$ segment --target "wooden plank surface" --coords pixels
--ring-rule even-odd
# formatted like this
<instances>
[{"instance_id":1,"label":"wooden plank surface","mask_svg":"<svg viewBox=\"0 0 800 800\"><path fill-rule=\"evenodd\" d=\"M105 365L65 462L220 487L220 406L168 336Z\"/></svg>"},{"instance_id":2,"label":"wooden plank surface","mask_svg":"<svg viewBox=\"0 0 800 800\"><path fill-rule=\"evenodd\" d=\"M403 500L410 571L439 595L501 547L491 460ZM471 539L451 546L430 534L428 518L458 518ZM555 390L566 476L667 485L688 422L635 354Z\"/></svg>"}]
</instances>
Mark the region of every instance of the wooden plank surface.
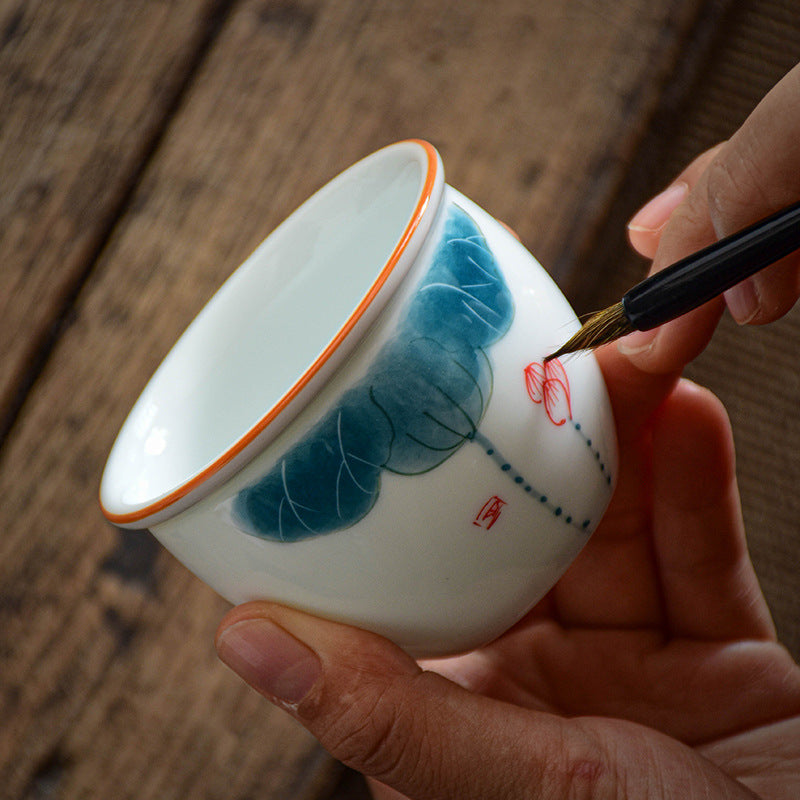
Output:
<instances>
[{"instance_id":1,"label":"wooden plank surface","mask_svg":"<svg viewBox=\"0 0 800 800\"><path fill-rule=\"evenodd\" d=\"M30 234L41 243L11 248L15 278L2 288L9 308L19 299L30 310L14 319L22 337L35 336L39 318L58 324L57 302L36 318L36 292L61 278L61 271L88 277L0 452L0 715L0 785L10 798L330 798L339 770L296 724L271 708L216 662L210 640L226 605L142 534L118 534L101 520L95 498L100 471L117 428L155 365L215 288L273 226L334 173L377 147L408 135L428 138L441 149L449 181L516 228L535 254L567 281L577 252L597 233L701 13L714 17L723 4L689 0L566 3L532 0L391 3L338 0L293 3L243 0L233 6L200 61L187 55L200 33L187 34L172 4L146 3L158 31L108 33L116 47L98 47L94 60L137 58L156 40L171 54L183 48L190 79L167 114L167 129L144 136L130 132L139 117L118 117L125 82L98 94L99 117L111 127L95 139L80 130L52 139L86 165L107 142L118 119L118 142L132 135L148 164L129 167L118 189L100 203L105 233L79 248L80 225L64 222L59 246L50 248L44 227ZM21 136L1 144L4 181L17 192L44 172L32 162L39 143ZM101 178L79 185L77 176L52 185L44 202L61 211L89 203L105 185ZM58 101L45 99L41 117L55 132L61 129ZM54 78L59 98L76 79L67 66ZM27 33L51 44L59 32L34 26ZM24 280L33 252L45 277ZM38 66L37 57L19 55L22 75ZM8 385L26 389L14 367Z\"/></svg>"},{"instance_id":2,"label":"wooden plank surface","mask_svg":"<svg viewBox=\"0 0 800 800\"><path fill-rule=\"evenodd\" d=\"M0 5L0 251L3 255L0 284L0 441L11 422L57 330L52 327L74 299L74 294L116 219L186 84L224 14L226 4L218 0L189 0L179 3L69 0L56 2L36 1Z\"/></svg>"}]
</instances>

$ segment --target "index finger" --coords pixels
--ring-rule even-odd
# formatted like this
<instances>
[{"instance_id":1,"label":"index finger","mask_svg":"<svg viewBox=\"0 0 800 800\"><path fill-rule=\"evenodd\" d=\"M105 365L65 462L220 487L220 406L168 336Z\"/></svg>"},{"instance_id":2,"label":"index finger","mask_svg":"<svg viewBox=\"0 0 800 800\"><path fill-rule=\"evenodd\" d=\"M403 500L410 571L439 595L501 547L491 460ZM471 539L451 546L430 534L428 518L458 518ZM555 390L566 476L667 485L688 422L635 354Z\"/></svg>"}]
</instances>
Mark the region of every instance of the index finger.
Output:
<instances>
[{"instance_id":1,"label":"index finger","mask_svg":"<svg viewBox=\"0 0 800 800\"><path fill-rule=\"evenodd\" d=\"M799 64L766 95L739 130L718 149L684 202L675 209L659 241L651 272L656 272L686 256L800 199L800 68ZM621 343L628 355L641 369L653 372L669 371L698 355L710 338L724 306L722 298L718 298L704 306L659 328ZM800 292L800 255L795 253L743 282L726 293L728 306L738 322L763 323L777 319L793 306ZM700 340L696 334L700 329L706 333Z\"/></svg>"}]
</instances>

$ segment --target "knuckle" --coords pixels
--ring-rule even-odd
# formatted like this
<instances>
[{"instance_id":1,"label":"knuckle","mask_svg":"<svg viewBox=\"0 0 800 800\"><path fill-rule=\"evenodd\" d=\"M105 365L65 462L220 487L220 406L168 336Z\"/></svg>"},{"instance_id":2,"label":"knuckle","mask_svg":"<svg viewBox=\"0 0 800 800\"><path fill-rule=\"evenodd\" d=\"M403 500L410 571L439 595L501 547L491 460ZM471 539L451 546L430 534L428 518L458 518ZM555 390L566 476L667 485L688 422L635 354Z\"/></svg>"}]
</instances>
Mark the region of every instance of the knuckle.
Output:
<instances>
[{"instance_id":1,"label":"knuckle","mask_svg":"<svg viewBox=\"0 0 800 800\"><path fill-rule=\"evenodd\" d=\"M419 734L419 724L412 706L402 700L402 695L390 687L374 688L367 699L349 702L343 697L337 713L322 730L317 732L318 738L334 757L363 774L386 781L397 775L407 779L409 771L417 770L424 762L421 742L428 738Z\"/></svg>"},{"instance_id":2,"label":"knuckle","mask_svg":"<svg viewBox=\"0 0 800 800\"><path fill-rule=\"evenodd\" d=\"M770 201L766 194L764 182L757 156L745 141L739 141L734 145L724 148L710 164L707 171L707 200L714 216L723 224L730 219L734 225L740 225L740 218L749 209L754 207L770 207ZM732 232L717 230L718 236Z\"/></svg>"},{"instance_id":3,"label":"knuckle","mask_svg":"<svg viewBox=\"0 0 800 800\"><path fill-rule=\"evenodd\" d=\"M570 734L555 738L551 744L550 757L544 761L544 772L538 778L540 785L548 787L555 796L571 800L615 800L620 796L619 791L622 781L614 764L596 738L582 731L579 723L571 727Z\"/></svg>"},{"instance_id":4,"label":"knuckle","mask_svg":"<svg viewBox=\"0 0 800 800\"><path fill-rule=\"evenodd\" d=\"M675 237L676 231L680 232L681 237L685 237L688 231L690 240L704 235L709 229L710 224L708 208L704 198L699 197L697 193L692 192L684 202L674 211L670 220L670 234Z\"/></svg>"}]
</instances>

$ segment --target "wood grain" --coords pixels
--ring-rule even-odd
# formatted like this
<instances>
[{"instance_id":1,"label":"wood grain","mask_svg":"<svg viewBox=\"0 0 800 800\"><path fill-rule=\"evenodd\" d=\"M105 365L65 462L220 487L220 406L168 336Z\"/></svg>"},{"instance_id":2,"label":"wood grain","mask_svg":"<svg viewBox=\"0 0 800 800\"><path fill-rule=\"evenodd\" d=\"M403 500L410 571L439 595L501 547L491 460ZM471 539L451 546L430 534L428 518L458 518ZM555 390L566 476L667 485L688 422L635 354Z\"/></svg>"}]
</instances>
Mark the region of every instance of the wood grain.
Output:
<instances>
[{"instance_id":1,"label":"wood grain","mask_svg":"<svg viewBox=\"0 0 800 800\"><path fill-rule=\"evenodd\" d=\"M120 534L101 521L95 497L101 467L123 417L167 348L226 276L281 219L333 174L377 147L408 135L428 138L442 151L449 181L511 225L559 279L569 280L579 252L596 236L700 16L711 5L700 0L641 0L553 3L548 0L372 2L353 0L289 2L240 1L208 36L210 6L151 2L114 6L116 26L84 29L92 55L73 63L56 59L79 22L80 3L61 4L71 22L54 23L44 4L5 18L20 81L44 70L53 88L39 98L17 99L16 135L2 140L0 172L17 201L8 204L4 251L13 255L1 295L10 310L1 330L12 355L2 380L25 399L0 453L0 715L0 785L10 798L330 798L340 770L301 729L240 684L215 659L210 641L226 605L143 534ZM60 325L33 384L21 379L28 356L53 324ZM146 99L166 70L172 87L155 111ZM46 141L25 135L23 122L35 108ZM148 91L118 64L139 64L151 78ZM60 110L68 97L83 111L76 118ZM1 91L12 91L10 71L0 71ZM46 182L25 205L26 188ZM98 162L94 179L82 167Z\"/></svg>"},{"instance_id":2,"label":"wood grain","mask_svg":"<svg viewBox=\"0 0 800 800\"><path fill-rule=\"evenodd\" d=\"M107 237L190 76L224 15L225 4L219 0L191 0L176 4L152 0L143 3L73 0L55 3L39 1L5 4L0 10L0 109L0 250L3 254L0 288L0 441L6 432L58 330L57 325Z\"/></svg>"}]
</instances>

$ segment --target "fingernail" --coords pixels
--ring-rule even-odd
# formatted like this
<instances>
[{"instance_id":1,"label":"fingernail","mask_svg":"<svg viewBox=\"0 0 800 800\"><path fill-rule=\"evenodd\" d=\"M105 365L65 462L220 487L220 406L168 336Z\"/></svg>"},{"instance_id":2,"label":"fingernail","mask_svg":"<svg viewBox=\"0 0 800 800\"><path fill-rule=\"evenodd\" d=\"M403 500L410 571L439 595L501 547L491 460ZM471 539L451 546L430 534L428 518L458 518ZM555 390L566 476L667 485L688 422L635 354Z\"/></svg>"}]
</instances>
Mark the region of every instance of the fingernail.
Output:
<instances>
[{"instance_id":1,"label":"fingernail","mask_svg":"<svg viewBox=\"0 0 800 800\"><path fill-rule=\"evenodd\" d=\"M727 290L724 294L725 301L732 317L740 325L750 322L758 313L760 309L760 299L753 279L748 279Z\"/></svg>"},{"instance_id":2,"label":"fingernail","mask_svg":"<svg viewBox=\"0 0 800 800\"><path fill-rule=\"evenodd\" d=\"M672 213L683 201L687 195L689 190L688 184L682 180L672 184L666 189L654 197L633 216L628 225L629 230L646 232L655 231L664 226L669 219Z\"/></svg>"},{"instance_id":3,"label":"fingernail","mask_svg":"<svg viewBox=\"0 0 800 800\"><path fill-rule=\"evenodd\" d=\"M291 706L297 705L309 692L321 674L321 663L316 653L285 630L270 620L256 617L235 623L223 631L217 641L217 648L220 659L251 686L272 699Z\"/></svg>"},{"instance_id":4,"label":"fingernail","mask_svg":"<svg viewBox=\"0 0 800 800\"><path fill-rule=\"evenodd\" d=\"M638 354L652 349L659 329L655 328L647 331L635 331L620 339L617 344L619 352L627 356Z\"/></svg>"}]
</instances>

